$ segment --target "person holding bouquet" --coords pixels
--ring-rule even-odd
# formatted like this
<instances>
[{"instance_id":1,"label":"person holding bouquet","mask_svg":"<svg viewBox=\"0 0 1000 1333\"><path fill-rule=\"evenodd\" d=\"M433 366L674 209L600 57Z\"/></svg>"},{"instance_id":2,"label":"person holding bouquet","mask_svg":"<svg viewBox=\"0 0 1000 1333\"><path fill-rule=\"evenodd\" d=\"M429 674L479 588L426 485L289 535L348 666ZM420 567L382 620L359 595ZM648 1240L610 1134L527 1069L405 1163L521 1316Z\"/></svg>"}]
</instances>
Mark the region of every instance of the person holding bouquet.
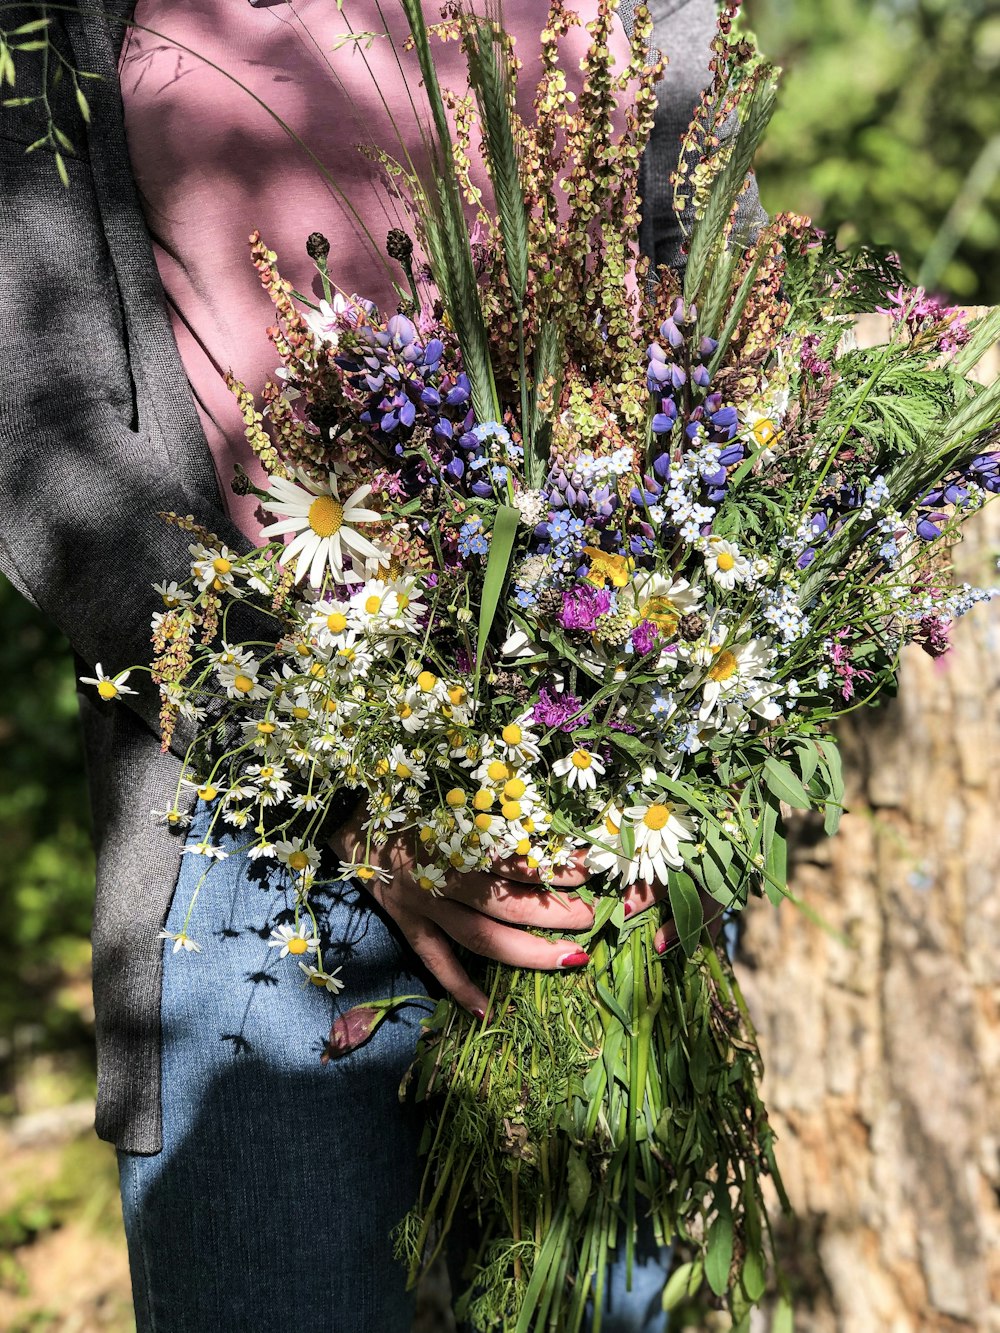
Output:
<instances>
[{"instance_id":1,"label":"person holding bouquet","mask_svg":"<svg viewBox=\"0 0 1000 1333\"><path fill-rule=\"evenodd\" d=\"M187 737L182 727L163 753L155 694L104 672L101 664L145 658L150 612L176 595L161 571L189 564L192 534L159 514L189 515L237 553L261 537L256 499L229 486L237 466L262 483L224 372L260 383L272 369L268 303L245 256L246 233L255 226L285 255L301 255L300 282L309 283L305 238L315 232L359 290L392 308L391 269L375 240L408 221L368 148L421 153L415 81L374 34L392 19L378 4L273 3L81 2L76 10L50 17L47 65L26 58L18 89L34 85L46 96L3 120L5 190L0 209L5 359L0 375L1 569L69 637L82 674L126 705L114 711L80 695L99 860L93 971L99 1057L98 1134L117 1145L139 1330L336 1328L339 1333L404 1333L413 1311L390 1235L416 1195L419 1119L396 1098L418 1034L417 1016L395 1017L343 1062L320 1064L334 996L347 983L354 1001L437 986L482 1018L489 1002L460 963L459 947L522 968L575 968L588 962L574 937L592 923L592 908L571 894L543 897L525 860L508 858L489 874L455 875L435 897L418 885L410 841L389 839L367 884L337 884L319 899L319 935L294 927L270 866L223 848L193 925L187 908L201 871L193 854L217 792L187 792L181 819L162 796L177 780ZM711 0L658 0L656 40L670 59L645 170L644 244L659 263L684 263L668 182L681 135L705 79L715 16ZM650 1253L627 1293L623 1272L610 1282L608 1331L661 1328L662 1258ZM544 9L533 0L509 0L503 10L531 87ZM358 827L345 807L341 827L330 827L331 868L353 861ZM579 862L562 870L556 885L570 891L586 879ZM50 80L57 65L99 78ZM275 964L291 955L301 966L298 983ZM616 39L626 60L627 3ZM443 82L460 61L443 48ZM633 909L650 906L651 894L636 888ZM74 141L72 154L52 131L53 122ZM219 946L196 956L198 934ZM85 88L86 117L70 90Z\"/></svg>"}]
</instances>

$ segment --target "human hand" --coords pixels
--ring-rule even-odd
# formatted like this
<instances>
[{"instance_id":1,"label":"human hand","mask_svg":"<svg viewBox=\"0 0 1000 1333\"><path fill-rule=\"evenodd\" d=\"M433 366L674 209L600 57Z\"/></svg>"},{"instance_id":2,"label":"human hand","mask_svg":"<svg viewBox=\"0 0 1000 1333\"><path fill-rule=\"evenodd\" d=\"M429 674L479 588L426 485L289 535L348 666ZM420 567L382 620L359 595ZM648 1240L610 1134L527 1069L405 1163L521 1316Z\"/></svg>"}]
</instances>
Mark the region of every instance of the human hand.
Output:
<instances>
[{"instance_id":1,"label":"human hand","mask_svg":"<svg viewBox=\"0 0 1000 1333\"><path fill-rule=\"evenodd\" d=\"M411 947L438 982L457 1002L479 1018L485 1017L489 1001L459 962L452 943L458 943L476 953L516 967L541 970L583 966L590 958L573 940L540 938L519 927L535 927L551 931L583 931L593 924L593 909L574 895L557 891L579 887L587 878L582 852L571 865L558 871L551 886L543 889L537 872L521 857L495 862L491 872L451 872L434 893L418 882L412 836L390 835L383 847L372 847L366 862L362 817L357 814L329 840L335 853L345 862L365 863L377 871L371 879L359 881L398 925Z\"/></svg>"},{"instance_id":2,"label":"human hand","mask_svg":"<svg viewBox=\"0 0 1000 1333\"><path fill-rule=\"evenodd\" d=\"M650 908L657 902L667 900L667 886L658 883L652 884L647 881L640 881L630 887L624 897L626 919ZM706 891L699 888L698 892L702 907L703 917L714 942L722 929L724 907ZM663 955L670 946L678 942L678 934L675 922L671 918L659 928L654 938L654 946L658 954Z\"/></svg>"}]
</instances>

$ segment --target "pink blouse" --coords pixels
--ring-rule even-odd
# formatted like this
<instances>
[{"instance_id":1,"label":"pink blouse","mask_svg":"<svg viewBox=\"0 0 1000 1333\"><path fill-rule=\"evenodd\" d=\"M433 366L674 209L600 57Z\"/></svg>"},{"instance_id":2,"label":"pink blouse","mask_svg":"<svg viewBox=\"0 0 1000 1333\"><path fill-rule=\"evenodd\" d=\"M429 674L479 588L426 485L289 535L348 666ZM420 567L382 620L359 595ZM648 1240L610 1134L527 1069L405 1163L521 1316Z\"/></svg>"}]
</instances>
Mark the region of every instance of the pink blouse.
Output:
<instances>
[{"instance_id":1,"label":"pink blouse","mask_svg":"<svg viewBox=\"0 0 1000 1333\"><path fill-rule=\"evenodd\" d=\"M317 274L303 247L310 232L321 231L331 240L330 272L338 286L394 308L390 271L381 260L386 233L396 225L413 232L402 207L383 183L382 173L359 148L376 144L395 157L421 159L420 125L427 119L414 56L396 56L386 39L343 43L347 33L383 33L389 19L396 52L401 50L406 24L396 0L345 0L342 12L333 0L291 0L254 8L245 0L138 0L133 19L149 31L130 30L121 55L120 73L129 148L178 345L231 516L252 541L259 540L255 498L235 496L230 487L234 463L242 463L259 485L265 480L244 439L242 420L222 377L229 368L257 395L278 361L264 330L274 317L248 256L247 237L255 227L278 256L280 271L298 290L320 293ZM503 14L524 66L520 81L522 114L527 112L539 74L539 33L548 9L546 0L505 0ZM444 87L464 92L464 63L457 42L436 47L440 81ZM260 103L264 102L287 123L330 172L332 185ZM571 78L588 39L577 28L564 68ZM623 66L628 54L624 33L616 28L615 57ZM597 10L592 0L579 0L572 6L588 21Z\"/></svg>"}]
</instances>

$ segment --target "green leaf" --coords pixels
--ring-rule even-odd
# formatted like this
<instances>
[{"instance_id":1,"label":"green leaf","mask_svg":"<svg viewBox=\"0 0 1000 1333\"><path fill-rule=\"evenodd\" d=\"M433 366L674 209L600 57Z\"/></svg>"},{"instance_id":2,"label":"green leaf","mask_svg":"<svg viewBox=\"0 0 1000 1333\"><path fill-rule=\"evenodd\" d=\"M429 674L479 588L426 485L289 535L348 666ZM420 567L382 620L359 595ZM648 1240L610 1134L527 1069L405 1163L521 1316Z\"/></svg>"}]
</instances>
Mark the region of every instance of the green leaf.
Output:
<instances>
[{"instance_id":1,"label":"green leaf","mask_svg":"<svg viewBox=\"0 0 1000 1333\"><path fill-rule=\"evenodd\" d=\"M773 795L795 808L810 809L812 805L812 799L789 765L770 756L764 763L762 773L765 784Z\"/></svg>"},{"instance_id":2,"label":"green leaf","mask_svg":"<svg viewBox=\"0 0 1000 1333\"><path fill-rule=\"evenodd\" d=\"M756 1248L750 1248L746 1253L741 1274L741 1280L744 1292L751 1302L756 1302L760 1300L766 1289L766 1272L762 1253Z\"/></svg>"},{"instance_id":3,"label":"green leaf","mask_svg":"<svg viewBox=\"0 0 1000 1333\"><path fill-rule=\"evenodd\" d=\"M630 1019L628 1015L612 993L601 981L595 981L596 991L601 1002L611 1013L629 1036L632 1031Z\"/></svg>"},{"instance_id":4,"label":"green leaf","mask_svg":"<svg viewBox=\"0 0 1000 1333\"><path fill-rule=\"evenodd\" d=\"M635 855L635 828L631 821L623 815L621 819L619 834L623 855L630 859Z\"/></svg>"},{"instance_id":5,"label":"green leaf","mask_svg":"<svg viewBox=\"0 0 1000 1333\"><path fill-rule=\"evenodd\" d=\"M698 947L704 921L702 905L695 883L689 875L681 871L670 870L668 880L668 897L679 940L686 956L690 957Z\"/></svg>"},{"instance_id":6,"label":"green leaf","mask_svg":"<svg viewBox=\"0 0 1000 1333\"><path fill-rule=\"evenodd\" d=\"M981 319L971 326L972 335L969 341L958 351L954 361L954 368L959 374L964 375L970 372L982 358L1000 339L1000 306L991 310Z\"/></svg>"},{"instance_id":7,"label":"green leaf","mask_svg":"<svg viewBox=\"0 0 1000 1333\"><path fill-rule=\"evenodd\" d=\"M720 1213L712 1223L708 1234L705 1261L705 1274L710 1287L717 1296L724 1296L729 1286L729 1276L733 1253L733 1221L730 1213Z\"/></svg>"},{"instance_id":8,"label":"green leaf","mask_svg":"<svg viewBox=\"0 0 1000 1333\"><path fill-rule=\"evenodd\" d=\"M673 1309L685 1299L691 1299L697 1292L701 1284L703 1269L702 1260L696 1260L681 1265L672 1272L662 1294L662 1308L666 1311Z\"/></svg>"},{"instance_id":9,"label":"green leaf","mask_svg":"<svg viewBox=\"0 0 1000 1333\"><path fill-rule=\"evenodd\" d=\"M506 579L520 518L518 510L509 506L502 505L497 508L492 530L489 553L484 579L478 631L477 658L477 678L485 654L489 636Z\"/></svg>"},{"instance_id":10,"label":"green leaf","mask_svg":"<svg viewBox=\"0 0 1000 1333\"><path fill-rule=\"evenodd\" d=\"M570 1148L567 1169L568 1174L567 1187L567 1194L571 1210L576 1217L580 1217L585 1209L592 1187L592 1178L583 1156L576 1148Z\"/></svg>"},{"instance_id":11,"label":"green leaf","mask_svg":"<svg viewBox=\"0 0 1000 1333\"><path fill-rule=\"evenodd\" d=\"M797 744L796 748L801 778L804 785L808 786L818 767L819 757L815 744L809 740Z\"/></svg>"},{"instance_id":12,"label":"green leaf","mask_svg":"<svg viewBox=\"0 0 1000 1333\"><path fill-rule=\"evenodd\" d=\"M779 817L778 824L764 843L765 871L778 885L785 886L787 882L787 842L783 832L779 831L781 824ZM777 905L784 895L780 891L769 879L765 879L764 886L770 900Z\"/></svg>"}]
</instances>

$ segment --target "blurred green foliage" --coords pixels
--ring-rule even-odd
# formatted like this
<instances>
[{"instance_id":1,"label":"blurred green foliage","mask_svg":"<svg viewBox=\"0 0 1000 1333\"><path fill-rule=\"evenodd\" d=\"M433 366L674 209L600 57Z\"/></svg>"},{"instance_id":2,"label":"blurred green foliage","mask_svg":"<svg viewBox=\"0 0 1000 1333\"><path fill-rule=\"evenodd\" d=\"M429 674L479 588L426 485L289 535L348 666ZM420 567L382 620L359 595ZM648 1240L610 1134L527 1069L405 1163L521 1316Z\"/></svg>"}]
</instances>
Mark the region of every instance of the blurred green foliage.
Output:
<instances>
[{"instance_id":1,"label":"blurred green foliage","mask_svg":"<svg viewBox=\"0 0 1000 1333\"><path fill-rule=\"evenodd\" d=\"M897 249L910 277L970 305L1000 302L1000 6L996 0L746 0L746 18L768 55L786 68L781 101L758 166L763 199L767 209L807 213L846 244L858 240Z\"/></svg>"},{"instance_id":2,"label":"blurred green foliage","mask_svg":"<svg viewBox=\"0 0 1000 1333\"><path fill-rule=\"evenodd\" d=\"M81 1079L89 1082L90 1054L88 1003L66 981L86 977L89 963L88 935L94 876L71 657L62 636L0 579L0 872L0 938L4 943L5 962L0 972L0 1113L14 1109L18 1058L43 1049L80 1050Z\"/></svg>"}]
</instances>

